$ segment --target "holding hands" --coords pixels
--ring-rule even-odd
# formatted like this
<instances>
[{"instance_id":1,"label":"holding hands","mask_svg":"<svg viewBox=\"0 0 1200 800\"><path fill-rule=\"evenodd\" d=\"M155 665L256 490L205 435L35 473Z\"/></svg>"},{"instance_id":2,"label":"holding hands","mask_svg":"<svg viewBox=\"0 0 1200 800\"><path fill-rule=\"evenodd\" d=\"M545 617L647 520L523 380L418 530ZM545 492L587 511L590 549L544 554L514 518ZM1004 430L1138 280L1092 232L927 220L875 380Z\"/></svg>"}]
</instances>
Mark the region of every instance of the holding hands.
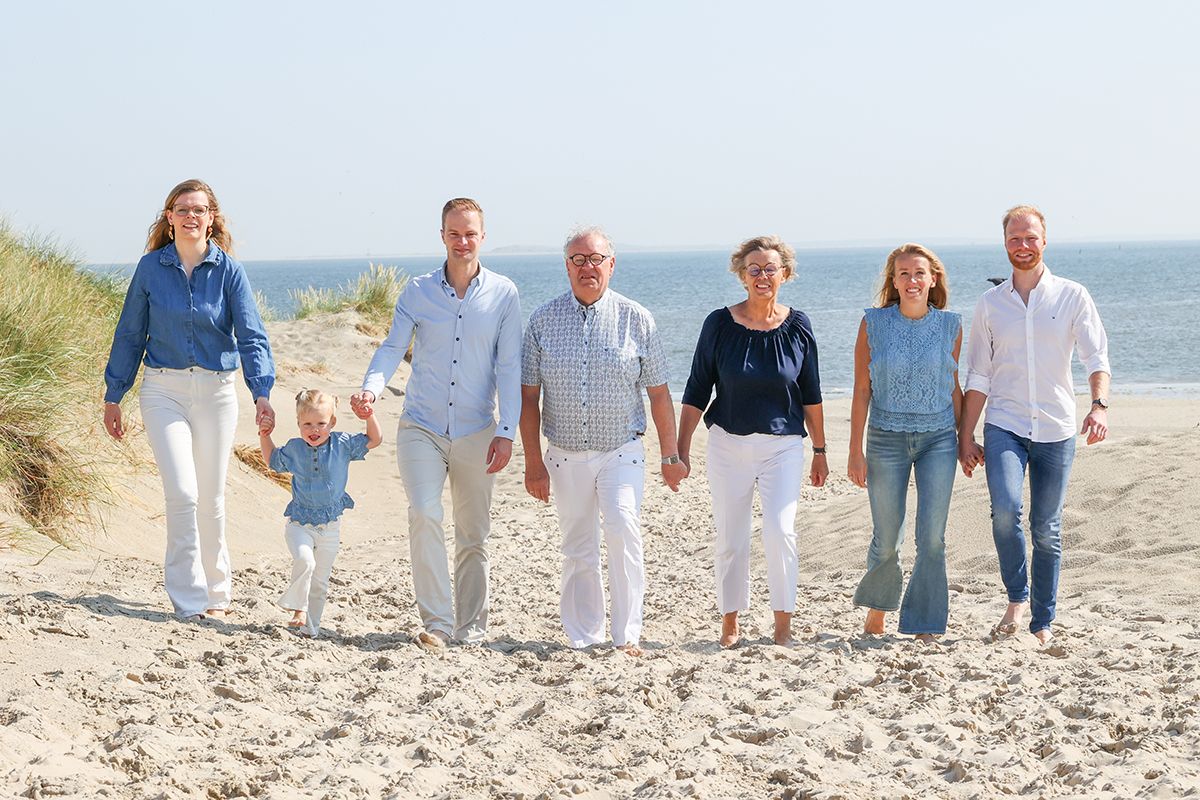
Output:
<instances>
[{"instance_id":1,"label":"holding hands","mask_svg":"<svg viewBox=\"0 0 1200 800\"><path fill-rule=\"evenodd\" d=\"M351 408L354 414L360 419L365 420L373 415L373 404L376 399L374 393L367 391L362 391L351 395L350 400Z\"/></svg>"},{"instance_id":2,"label":"holding hands","mask_svg":"<svg viewBox=\"0 0 1200 800\"><path fill-rule=\"evenodd\" d=\"M973 472L976 467L984 464L984 449L971 437L960 437L958 457L963 474L968 478L972 477Z\"/></svg>"}]
</instances>

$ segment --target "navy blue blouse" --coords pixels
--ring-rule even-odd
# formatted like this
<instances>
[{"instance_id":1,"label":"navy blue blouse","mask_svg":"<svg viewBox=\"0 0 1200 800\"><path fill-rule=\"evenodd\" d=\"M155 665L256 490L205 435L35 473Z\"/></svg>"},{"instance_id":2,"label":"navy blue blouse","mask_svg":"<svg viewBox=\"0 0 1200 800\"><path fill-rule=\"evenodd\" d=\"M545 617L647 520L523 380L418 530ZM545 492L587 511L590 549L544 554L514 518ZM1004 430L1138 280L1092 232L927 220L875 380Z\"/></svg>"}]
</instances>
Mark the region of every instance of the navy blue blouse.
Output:
<instances>
[{"instance_id":1,"label":"navy blue blouse","mask_svg":"<svg viewBox=\"0 0 1200 800\"><path fill-rule=\"evenodd\" d=\"M809 319L803 312L793 309L781 325L769 331L751 330L737 323L727 307L711 312L703 324L682 402L705 411L704 419L707 426L717 425L736 436L757 433L806 436L803 406L822 403L818 368L817 348ZM715 386L716 399L708 405Z\"/></svg>"}]
</instances>

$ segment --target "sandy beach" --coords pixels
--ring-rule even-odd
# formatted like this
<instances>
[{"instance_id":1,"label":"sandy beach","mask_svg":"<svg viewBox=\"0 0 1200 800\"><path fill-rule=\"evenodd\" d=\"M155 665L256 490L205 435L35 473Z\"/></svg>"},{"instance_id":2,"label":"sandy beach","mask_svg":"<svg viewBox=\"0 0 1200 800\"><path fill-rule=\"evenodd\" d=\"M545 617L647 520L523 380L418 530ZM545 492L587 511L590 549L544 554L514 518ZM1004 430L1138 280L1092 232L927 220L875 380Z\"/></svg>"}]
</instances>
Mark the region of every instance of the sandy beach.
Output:
<instances>
[{"instance_id":1,"label":"sandy beach","mask_svg":"<svg viewBox=\"0 0 1200 800\"><path fill-rule=\"evenodd\" d=\"M797 520L802 575L793 648L773 646L761 546L754 543L754 606L744 618L747 641L731 650L719 650L703 429L697 434L692 475L677 496L649 475L643 513L647 574L645 656L637 660L605 646L568 649L558 621L559 539L555 511L524 493L521 446L497 483L492 536L492 607L488 644L432 654L414 644L419 627L409 572L405 500L396 471L394 437L406 372L403 366L379 406L386 441L352 470L349 490L358 506L346 514L323 638L309 642L285 631L286 614L275 605L290 573L281 515L289 494L235 458L226 496L236 615L222 623L185 624L174 619L162 585L163 497L145 436L137 429L124 446L106 441L98 420L87 438L118 490L84 547L71 552L34 541L29 551L0 552L0 796L88 798L799 798L1200 797L1200 655L1200 400L1122 395L1117 374L1107 443L1078 449L1063 522L1064 560L1055 640L1043 649L1026 633L994 644L987 638L1005 603L991 537L985 478L957 478L947 537L951 603L949 631L934 647L898 635L864 636L851 597L864 568L871 523L866 494L845 479L849 400L825 402L832 479L824 489L805 488ZM378 339L351 313L269 325L279 365L277 442L293 435L291 395L304 386L331 390L346 398L356 387ZM243 390L238 444L257 444L248 395ZM362 430L343 402L341 430Z\"/></svg>"}]
</instances>

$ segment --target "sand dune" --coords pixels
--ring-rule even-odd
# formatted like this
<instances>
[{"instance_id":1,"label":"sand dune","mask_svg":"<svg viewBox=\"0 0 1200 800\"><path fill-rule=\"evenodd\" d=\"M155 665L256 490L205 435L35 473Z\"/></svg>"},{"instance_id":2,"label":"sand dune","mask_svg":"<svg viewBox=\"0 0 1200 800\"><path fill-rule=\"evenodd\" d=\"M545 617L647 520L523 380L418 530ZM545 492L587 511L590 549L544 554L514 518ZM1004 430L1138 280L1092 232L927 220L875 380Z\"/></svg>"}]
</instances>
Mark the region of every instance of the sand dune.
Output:
<instances>
[{"instance_id":1,"label":"sand dune","mask_svg":"<svg viewBox=\"0 0 1200 800\"><path fill-rule=\"evenodd\" d=\"M30 797L411 797L550 798L1167 797L1200 796L1200 628L1195 620L1200 594L1200 400L1116 397L1109 443L1079 450L1064 521L1065 558L1056 640L1043 649L1028 634L993 644L985 637L1004 603L992 548L985 480L958 478L948 534L951 628L938 646L925 647L893 634L865 638L850 599L863 568L871 521L864 493L844 479L848 403L827 402L833 480L825 489L806 488L798 517L802 570L795 648L773 647L761 548L755 544L754 607L746 618L746 644L719 651L712 573L712 529L699 435L693 475L677 496L651 480L645 504L647 656L635 660L607 647L568 649L558 623L558 535L554 511L523 493L520 449L497 485L492 544L494 597L488 645L431 654L419 648L392 431L402 403L394 391L382 401L386 442L352 470L350 490L359 506L346 515L324 639L303 641L280 627L287 616L274 605L289 576L280 515L288 494L235 460L228 495L237 615L227 623L184 624L173 620L161 585L162 497L142 436L106 455L122 487L89 548L44 560L25 553L0 554L0 795ZM281 370L275 406L286 421L290 394L305 385L351 393L372 351L353 314L271 326ZM255 441L247 401L238 441ZM342 428L359 429L347 411Z\"/></svg>"}]
</instances>

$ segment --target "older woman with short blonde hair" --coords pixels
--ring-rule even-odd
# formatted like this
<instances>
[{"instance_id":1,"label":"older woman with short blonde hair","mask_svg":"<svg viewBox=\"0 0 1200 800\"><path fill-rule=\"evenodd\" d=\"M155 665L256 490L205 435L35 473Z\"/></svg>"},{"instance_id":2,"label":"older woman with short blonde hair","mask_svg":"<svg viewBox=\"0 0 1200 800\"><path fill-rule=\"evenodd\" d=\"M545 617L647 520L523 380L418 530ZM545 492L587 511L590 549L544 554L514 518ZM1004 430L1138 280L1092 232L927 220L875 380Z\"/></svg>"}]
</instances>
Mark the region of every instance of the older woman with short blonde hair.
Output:
<instances>
[{"instance_id":1,"label":"older woman with short blonde hair","mask_svg":"<svg viewBox=\"0 0 1200 800\"><path fill-rule=\"evenodd\" d=\"M745 300L712 312L703 324L683 398L680 418L679 455L690 468L691 437L702 417L709 428L707 464L716 533L717 606L722 616L721 647L730 647L740 640L739 614L750 606L749 567L752 504L756 486L763 510L763 537L776 644L791 644L791 619L796 603L798 567L795 521L805 464L804 438L812 437L814 457L808 474L813 485L822 487L828 474L816 343L809 318L802 312L778 302L781 285L794 276L796 261L793 249L776 236L760 236L744 241L731 256L731 269L747 292Z\"/></svg>"}]
</instances>

